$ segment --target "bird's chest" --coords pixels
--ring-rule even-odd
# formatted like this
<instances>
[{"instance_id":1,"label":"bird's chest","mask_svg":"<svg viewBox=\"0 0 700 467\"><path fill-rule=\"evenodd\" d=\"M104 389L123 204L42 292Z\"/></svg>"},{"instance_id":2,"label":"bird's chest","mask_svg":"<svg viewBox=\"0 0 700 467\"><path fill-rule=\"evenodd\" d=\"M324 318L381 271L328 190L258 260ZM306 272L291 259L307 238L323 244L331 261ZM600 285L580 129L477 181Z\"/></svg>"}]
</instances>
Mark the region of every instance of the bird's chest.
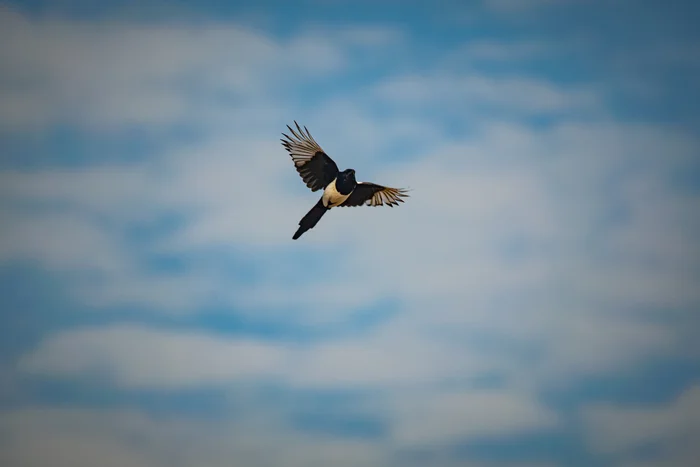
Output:
<instances>
[{"instance_id":1,"label":"bird's chest","mask_svg":"<svg viewBox=\"0 0 700 467\"><path fill-rule=\"evenodd\" d=\"M325 188L322 199L324 206L329 207L335 207L343 203L348 198L350 194L343 194L339 192L336 186L336 179Z\"/></svg>"}]
</instances>

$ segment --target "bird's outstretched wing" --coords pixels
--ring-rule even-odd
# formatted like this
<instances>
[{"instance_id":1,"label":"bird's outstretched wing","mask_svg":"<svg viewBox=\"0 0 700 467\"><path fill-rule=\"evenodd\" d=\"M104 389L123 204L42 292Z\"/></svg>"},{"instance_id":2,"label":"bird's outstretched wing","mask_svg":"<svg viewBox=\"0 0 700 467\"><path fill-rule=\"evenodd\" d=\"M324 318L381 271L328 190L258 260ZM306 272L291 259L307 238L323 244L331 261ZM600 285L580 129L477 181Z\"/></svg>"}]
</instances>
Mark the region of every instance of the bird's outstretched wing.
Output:
<instances>
[{"instance_id":1,"label":"bird's outstretched wing","mask_svg":"<svg viewBox=\"0 0 700 467\"><path fill-rule=\"evenodd\" d=\"M403 198L409 196L406 189L395 188L387 187L367 182L359 182L354 190L344 203L339 206L351 207L358 206L365 204L369 206L380 206L387 205L391 207L396 206L400 203L404 202Z\"/></svg>"},{"instance_id":2,"label":"bird's outstretched wing","mask_svg":"<svg viewBox=\"0 0 700 467\"><path fill-rule=\"evenodd\" d=\"M288 125L287 126L293 137L283 134L286 139L281 139L283 145L290 154L297 170L305 183L313 192L324 188L337 177L339 171L335 162L329 157L312 137L305 126L303 131L295 120L297 132Z\"/></svg>"}]
</instances>

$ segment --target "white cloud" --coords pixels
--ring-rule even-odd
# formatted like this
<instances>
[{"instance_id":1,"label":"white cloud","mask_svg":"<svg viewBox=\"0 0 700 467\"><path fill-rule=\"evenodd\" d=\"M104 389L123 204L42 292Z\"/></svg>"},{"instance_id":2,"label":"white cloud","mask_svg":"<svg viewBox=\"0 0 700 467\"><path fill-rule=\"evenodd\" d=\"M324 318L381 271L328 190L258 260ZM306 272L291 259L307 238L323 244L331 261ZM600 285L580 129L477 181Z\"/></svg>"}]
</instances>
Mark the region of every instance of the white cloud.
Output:
<instances>
[{"instance_id":1,"label":"white cloud","mask_svg":"<svg viewBox=\"0 0 700 467\"><path fill-rule=\"evenodd\" d=\"M453 61L462 60L482 60L498 62L502 62L517 61L521 63L526 60L546 57L550 59L558 50L556 45L551 44L540 41L520 41L506 42L495 40L479 40L466 44L452 55L450 57Z\"/></svg>"},{"instance_id":2,"label":"white cloud","mask_svg":"<svg viewBox=\"0 0 700 467\"><path fill-rule=\"evenodd\" d=\"M394 44L402 38L395 29L378 27L338 28L331 30L312 28L306 33L281 41L249 28L225 22L199 22L168 21L155 25L119 20L89 21L59 17L31 17L4 6L0 11L0 60L4 64L0 89L0 129L12 130L39 129L58 122L93 129L109 129L126 125L158 125L206 120L213 122L226 118L225 114L248 106L252 115L267 104L272 105L292 85L310 82L344 68L352 54L361 53L376 46Z\"/></svg>"},{"instance_id":3,"label":"white cloud","mask_svg":"<svg viewBox=\"0 0 700 467\"><path fill-rule=\"evenodd\" d=\"M222 305L260 320L316 325L343 321L357 309L386 298L400 298L401 311L423 327L448 328L459 335L485 329L496 336L517 338L520 345L546 346L550 351L539 372L544 375L608 372L651 355L676 352L692 341L686 325L644 323L632 309L639 306L673 307L678 318L700 300L690 272L698 260L694 239L700 227L683 215L698 202L692 195L675 195L668 181L672 168L690 166L697 143L681 134L645 126L566 124L540 130L485 121L470 139L441 143L417 158L389 168L368 163L368 180L415 188L409 201L397 209L350 209L333 211L301 242L289 243L290 232L317 195L305 192L279 144L237 135L179 150L147 162L106 169L80 169L70 172L6 173L2 187L4 199L61 206L71 215L46 217L41 210L9 226L24 226L30 231L5 244L4 260L30 257L52 268L69 271L77 265L111 273L102 281L74 285L76 295L91 306L141 306L172 315L196 313L209 305ZM182 272L146 271L137 266L141 258L162 254L186 258L206 251L224 259L243 246L256 258L257 267L277 271L252 284L238 281L213 261L194 261ZM165 213L180 213L186 221L158 235L139 249L127 249L114 226L139 225ZM332 154L339 160L353 160L342 147L313 130L322 145L336 146ZM628 213L619 222L604 223L610 207ZM303 251L305 256L278 265L271 258ZM99 241L78 240L81 229L89 229ZM607 178L615 171L628 174L612 185ZM330 253L337 261L332 269L324 259ZM344 306L334 305L339 295L347 298ZM369 229L357 229L359 225L379 227L382 233ZM58 232L45 242L42 231ZM96 228L95 219L108 220ZM302 310L290 316L289 308ZM605 357L614 348L615 358ZM379 132L376 139L389 141Z\"/></svg>"},{"instance_id":4,"label":"white cloud","mask_svg":"<svg viewBox=\"0 0 700 467\"><path fill-rule=\"evenodd\" d=\"M106 274L115 274L131 267L130 259L115 239L102 229L80 216L58 215L52 213L38 216L3 214L4 221L0 228L0 261L23 261L44 266L56 272L69 270L98 272Z\"/></svg>"},{"instance_id":5,"label":"white cloud","mask_svg":"<svg viewBox=\"0 0 700 467\"><path fill-rule=\"evenodd\" d=\"M430 330L422 329L414 317L403 314L363 335L320 343L308 348L300 354L298 364L294 365L295 371L289 375L290 383L295 385L326 388L379 387L396 389L437 385L456 378L465 381L477 378L487 372L501 369L502 363L497 360L471 351L461 343L447 339L441 340L437 334L431 335Z\"/></svg>"},{"instance_id":6,"label":"white cloud","mask_svg":"<svg viewBox=\"0 0 700 467\"><path fill-rule=\"evenodd\" d=\"M288 463L322 462L351 450L362 459L389 459L405 450L420 446L433 450L471 440L553 428L558 418L526 392L514 388L470 389L469 377L478 378L490 366L454 343L428 340L407 326L385 326L368 338L357 337L328 342L288 345L278 342L184 331L165 331L154 328L117 325L64 331L48 338L18 362L24 375L83 381L99 390L104 384L133 391L178 391L215 387L232 393L232 415L221 418L232 422L184 420L163 425L129 413L83 414L35 412L28 423L26 413L10 416L0 414L0 426L11 427L14 437L9 439L14 448L2 454L12 459L38 454L26 446L46 439L48 446L65 443L79 447L85 442L94 447L83 452L86 456L106 450L118 457L139 455L159 466L162 459L147 451L165 449L172 455L173 446L163 448L164 437L181 436L197 428L201 434L220 433L204 445L198 435L186 441L194 451L183 465L200 464L206 448L214 449L212 462L220 462L217 451L228 445L226 453L249 465L253 458L267 459L269 442L279 442L288 451ZM315 450L304 449L312 438L290 425L292 413L282 400L263 402L260 395L246 400L246 387L254 394L260 385L283 385L297 390L358 389L375 394L347 407L348 415L369 414L386 425L387 434L372 441L340 435L314 435ZM446 391L438 388L457 377L467 389ZM27 429L42 419L43 432L26 434ZM100 430L83 428L99 421ZM295 413L309 409L293 404ZM54 427L60 427L60 439L55 439ZM113 433L113 423L126 424ZM126 441L137 438L144 442L134 445ZM46 459L40 458L35 463L42 466Z\"/></svg>"},{"instance_id":7,"label":"white cloud","mask_svg":"<svg viewBox=\"0 0 700 467\"><path fill-rule=\"evenodd\" d=\"M278 418L248 411L231 421L216 421L193 418L155 417L132 411L106 411L35 409L0 413L0 432L8 434L0 439L0 461L5 465L59 466L85 467L97 464L112 466L135 465L152 467L159 466L227 466L234 465L244 467L256 465L323 466L331 462L335 465L386 465L383 452L376 443L360 440L348 440L333 436L321 437L284 430Z\"/></svg>"},{"instance_id":8,"label":"white cloud","mask_svg":"<svg viewBox=\"0 0 700 467\"><path fill-rule=\"evenodd\" d=\"M227 421L204 419L193 417L153 416L130 410L73 410L42 408L0 412L0 432L7 435L0 438L0 461L4 465L30 465L34 467L85 467L97 464L111 466L129 465L190 467L199 465L248 467L259 466L321 467L331 464L341 466L371 465L380 466L418 465L413 455L389 440L352 439L326 434L294 431L273 411L258 406L255 411L246 410ZM432 465L439 467L463 466L472 467L554 467L550 464L472 461L452 455L443 450L436 450L430 457Z\"/></svg>"},{"instance_id":9,"label":"white cloud","mask_svg":"<svg viewBox=\"0 0 700 467\"><path fill-rule=\"evenodd\" d=\"M0 174L0 195L5 202L16 201L36 204L53 200L55 207L75 206L91 214L95 214L107 211L112 217L116 214L138 216L147 206L140 205L140 210L135 209L142 200L143 193L152 183L152 179L159 174L147 171L148 167L140 165L131 166L108 166L27 172L12 170L3 170ZM60 154L53 154L53 158L58 158Z\"/></svg>"},{"instance_id":10,"label":"white cloud","mask_svg":"<svg viewBox=\"0 0 700 467\"><path fill-rule=\"evenodd\" d=\"M379 398L368 402L388 424L387 444L330 436L322 440L291 430L285 411L253 403L243 418L224 422L154 419L138 414L49 411L3 413L0 424L0 464L92 465L106 456L117 465L231 465L335 465L339 459L351 465L387 465L396 452L420 444L431 447L556 427L560 420L533 395L546 384L574 384L579 378L631 369L661 355L699 355L693 313L700 301L696 283L700 226L690 213L698 210L698 195L677 189L675 174L697 168L698 138L669 127L621 122L610 118L601 89L584 84L571 87L523 76L497 77L476 71L455 72L444 59L429 74L388 74L370 65L365 87L311 95L304 92L320 79L380 62L410 39L393 28L305 29L284 41L226 22L141 24L30 17L0 9L0 57L7 86L0 89L0 128L39 131L58 121L90 131L137 123L145 128L181 121L207 128L201 139L140 156L137 162L106 165L97 157L83 168L0 172L0 260L3 265L25 261L67 276L76 271L100 272L96 277L69 282L76 297L88 308L135 307L176 319L216 306L261 323L312 327L324 340L301 344L134 324L67 329L48 334L19 360L21 376L113 385L122 390L176 391L274 382L292 390L368 389ZM299 219L319 196L306 191L276 138L297 117L342 167L355 167L364 180L413 188L409 201L397 209L336 209L298 243L289 239ZM591 425L612 426L610 437L592 435L592 447L612 454L695 429L695 420L676 421L696 402L693 390L671 407L635 415L609 407L592 408L586 419ZM384 299L393 299L398 310L369 331L323 337L323 325L336 331L358 311ZM536 42L517 45L476 41L454 52L492 60L521 59L542 52ZM176 272L148 266L162 254L187 265ZM503 385L489 390L472 388L483 376L496 376ZM528 126L529 116L565 117L548 125ZM253 278L243 280L230 272L245 260ZM167 228L148 230L168 215L179 219ZM445 453L432 465L464 465ZM646 426L617 435L629 421ZM136 242L127 235L132 230L149 232ZM515 2L495 2L509 10Z\"/></svg>"},{"instance_id":11,"label":"white cloud","mask_svg":"<svg viewBox=\"0 0 700 467\"><path fill-rule=\"evenodd\" d=\"M543 376L556 376L560 380L571 382L567 377L583 377L607 372L612 373L635 363L642 363L650 357L657 355L668 355L681 351L682 340L672 328L666 325L647 323L610 313L602 313L591 310L584 312L569 308L561 308L546 315L550 322L539 323L544 330L541 340L547 343L547 357L543 363L530 370L541 371Z\"/></svg>"},{"instance_id":12,"label":"white cloud","mask_svg":"<svg viewBox=\"0 0 700 467\"><path fill-rule=\"evenodd\" d=\"M621 465L674 465L692 465L692 461L696 460L700 454L696 442L700 435L700 386L690 386L674 400L662 405L626 406L619 406L608 404L599 404L583 408L583 418L587 431L586 435L591 447L596 451L608 455L616 455L626 463ZM658 445L660 453L657 459L635 459L635 449Z\"/></svg>"},{"instance_id":13,"label":"white cloud","mask_svg":"<svg viewBox=\"0 0 700 467\"><path fill-rule=\"evenodd\" d=\"M476 377L493 367L469 354L464 347L452 342L442 343L427 339L407 321L381 326L369 335L304 345L293 345L282 342L250 339L185 331L166 330L133 325L118 325L67 330L48 337L35 349L20 360L20 368L28 374L54 376L71 379L77 377L103 377L109 383L128 388L179 388L228 385L240 379L264 380L268 378L301 387L393 387L437 384L458 375L462 378ZM460 359L451 358L457 351L462 354Z\"/></svg>"},{"instance_id":14,"label":"white cloud","mask_svg":"<svg viewBox=\"0 0 700 467\"><path fill-rule=\"evenodd\" d=\"M535 400L532 394L517 388L475 389L472 383L495 366L456 342L427 339L407 321L378 328L370 337L360 336L325 342L289 345L279 342L184 331L165 331L155 328L118 325L64 331L46 339L33 351L20 359L19 366L25 375L83 381L99 389L104 384L130 390L173 391L215 387L233 392L234 407L246 407L250 414L234 414L233 419L252 436L244 442L239 437L232 448L238 456L257 451L271 434L292 438L297 430L288 425L290 413L285 407L253 400L247 402L240 390L249 386L253 392L261 384L283 385L298 390L356 389L369 390L374 396L363 398L359 405L348 406L349 414L366 413L387 424L387 436L376 440L377 445L362 441L356 447L367 454L387 456L418 446L438 449L473 439L488 438L553 428L558 421L554 413ZM316 439L322 450L303 454L304 439L296 439L291 462L319 461L327 455L336 455L355 441L347 437ZM118 449L102 439L103 429L90 434L97 436L95 445ZM124 429L131 437L142 428L143 420ZM62 436L69 436L68 442L82 443L90 440L70 441L71 423L65 422ZM443 390L444 383L459 381L464 389ZM23 433L21 422L11 418L9 425L20 425L14 429L18 436ZM207 421L202 430L218 430L217 422ZM125 453L142 454L135 446L125 448ZM50 433L52 414L48 412L45 416ZM148 438L148 445L158 443Z\"/></svg>"},{"instance_id":15,"label":"white cloud","mask_svg":"<svg viewBox=\"0 0 700 467\"><path fill-rule=\"evenodd\" d=\"M487 7L494 10L502 12L509 12L521 13L528 10L537 10L546 7L553 7L570 5L578 2L578 0L485 0L484 2Z\"/></svg>"},{"instance_id":16,"label":"white cloud","mask_svg":"<svg viewBox=\"0 0 700 467\"><path fill-rule=\"evenodd\" d=\"M117 326L112 328L82 329L70 330L47 339L40 347L20 361L20 367L26 372L36 374L51 374L71 378L89 376L106 377L107 381L122 387L155 388L180 388L192 386L229 384L238 379L260 378L270 374L280 373L286 360L284 346L272 345L250 339L229 340L205 334L185 332L151 330L129 326Z\"/></svg>"},{"instance_id":17,"label":"white cloud","mask_svg":"<svg viewBox=\"0 0 700 467\"><path fill-rule=\"evenodd\" d=\"M233 341L225 337L133 328L79 330L51 335L23 359L23 369L38 375L72 377L102 374L123 388L229 385L238 379L276 378L296 387L398 387L429 385L454 378L466 381L492 371L525 388L619 370L654 356L678 354L694 344L689 313L700 301L693 273L700 260L695 243L700 227L688 214L698 207L697 195L676 192L673 173L695 167L698 139L668 127L603 120L598 123L566 120L540 127L494 121L488 107L512 116L560 113L605 115L603 96L590 87L567 88L543 81L437 70L429 75L389 75L367 84L366 92L350 91L300 107L297 103L259 97L277 89L257 73L286 65L326 73L347 65L342 58L364 47L377 47L376 59L405 37L391 29L343 29L320 46L313 30L282 44L264 35L224 24L181 27L105 23L102 31L89 22L27 18L5 10L3 33L26 39L27 55L5 42L1 51L18 72L45 76L38 89L52 96L35 116L12 124L37 124L57 117L45 111L94 93L99 96L75 118L151 119L129 101L140 97L142 83L154 83L178 100L189 99L176 80L191 71L203 76L208 89L251 92L252 103L223 112L218 104L196 99L214 119L207 137L131 163L53 170L0 172L3 218L0 261L30 261L57 272L99 271L100 277L71 284L76 297L89 307L140 307L177 317L218 306L263 322L318 326L341 323L358 310L386 298L398 300L399 313L374 333L290 350L277 344ZM319 195L306 192L278 141L282 108L309 116L304 123L341 166L354 166L365 180L414 188L411 199L398 209L335 209L298 243L289 240L298 220ZM254 267L267 273L253 283L234 278L222 263L243 251L255 259ZM182 221L135 245L128 242L125 232L172 214ZM159 254L190 261L184 271L163 271L143 266ZM675 322L649 322L639 311L644 307L674 313ZM159 93L137 104L163 108L162 122L182 113L162 104ZM427 109L447 110L463 133L428 115ZM523 420L540 420L536 403L522 405ZM123 85L129 96L102 93ZM42 57L44 47L67 60ZM504 50L485 47L479 53L499 55ZM378 112L375 97L398 108L382 105ZM19 212L18 205L30 205L38 209ZM492 342L509 342L494 352ZM387 165L397 154L407 157Z\"/></svg>"},{"instance_id":18,"label":"white cloud","mask_svg":"<svg viewBox=\"0 0 700 467\"><path fill-rule=\"evenodd\" d=\"M528 397L523 395L506 391L489 389L446 393L437 391L431 393L399 398L395 402L396 417L394 421L396 428L394 435L397 443L409 446L416 446L436 444L443 445L473 437L485 437L512 434L531 430L550 429L557 425L557 416Z\"/></svg>"},{"instance_id":19,"label":"white cloud","mask_svg":"<svg viewBox=\"0 0 700 467\"><path fill-rule=\"evenodd\" d=\"M474 73L465 75L444 73L437 73L425 76L418 75L412 76L393 77L377 85L373 91L378 98L397 106L415 105L424 106L447 106L455 111L477 113L492 109L506 111L511 115L532 115L558 113L575 113L596 111L600 104L598 95L590 89L580 88L567 88L544 81L523 77L515 77L497 78Z\"/></svg>"}]
</instances>

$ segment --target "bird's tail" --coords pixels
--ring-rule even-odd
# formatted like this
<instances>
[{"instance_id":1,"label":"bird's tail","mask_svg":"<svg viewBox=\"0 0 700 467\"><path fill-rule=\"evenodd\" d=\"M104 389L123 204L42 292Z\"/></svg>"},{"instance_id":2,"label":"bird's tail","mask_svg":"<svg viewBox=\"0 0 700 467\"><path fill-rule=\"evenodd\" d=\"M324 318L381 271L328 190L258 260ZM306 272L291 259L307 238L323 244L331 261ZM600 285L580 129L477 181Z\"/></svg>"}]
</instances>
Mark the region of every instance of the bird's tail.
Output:
<instances>
[{"instance_id":1,"label":"bird's tail","mask_svg":"<svg viewBox=\"0 0 700 467\"><path fill-rule=\"evenodd\" d=\"M299 225L300 226L296 232L293 236L294 240L298 239L303 233L310 229L312 229L329 209L323 205L322 197L313 208L300 220Z\"/></svg>"}]
</instances>

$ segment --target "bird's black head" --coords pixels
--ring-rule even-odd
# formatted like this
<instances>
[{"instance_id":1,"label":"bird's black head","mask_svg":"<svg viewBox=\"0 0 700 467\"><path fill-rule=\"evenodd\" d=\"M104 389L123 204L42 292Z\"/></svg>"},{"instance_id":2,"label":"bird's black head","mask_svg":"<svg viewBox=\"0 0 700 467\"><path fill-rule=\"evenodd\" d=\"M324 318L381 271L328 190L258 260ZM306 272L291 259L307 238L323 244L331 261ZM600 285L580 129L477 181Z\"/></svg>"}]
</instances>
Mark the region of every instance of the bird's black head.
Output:
<instances>
[{"instance_id":1,"label":"bird's black head","mask_svg":"<svg viewBox=\"0 0 700 467\"><path fill-rule=\"evenodd\" d=\"M355 174L355 170L353 169L347 169L340 173L340 176L345 180L349 182L356 183Z\"/></svg>"},{"instance_id":2,"label":"bird's black head","mask_svg":"<svg viewBox=\"0 0 700 467\"><path fill-rule=\"evenodd\" d=\"M338 174L336 186L340 193L345 194L349 194L355 187L357 183L355 177L355 171L352 169L346 169Z\"/></svg>"}]
</instances>

